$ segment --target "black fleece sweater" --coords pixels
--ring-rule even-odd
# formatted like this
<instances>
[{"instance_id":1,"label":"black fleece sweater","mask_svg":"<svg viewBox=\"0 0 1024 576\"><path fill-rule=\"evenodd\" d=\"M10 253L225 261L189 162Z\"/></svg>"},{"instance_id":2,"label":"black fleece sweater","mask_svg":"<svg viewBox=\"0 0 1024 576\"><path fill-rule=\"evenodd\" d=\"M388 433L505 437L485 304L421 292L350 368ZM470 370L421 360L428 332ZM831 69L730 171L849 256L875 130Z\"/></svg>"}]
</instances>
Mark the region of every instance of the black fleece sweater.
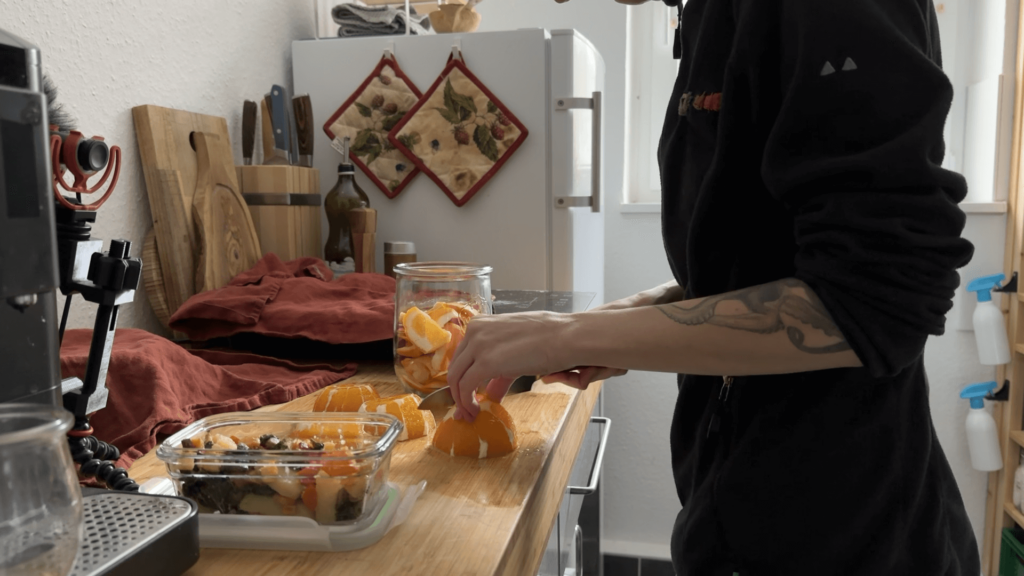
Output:
<instances>
[{"instance_id":1,"label":"black fleece sweater","mask_svg":"<svg viewBox=\"0 0 1024 576\"><path fill-rule=\"evenodd\" d=\"M660 142L665 246L676 278L692 297L709 296L794 276L808 284L822 300L865 367L786 375L737 378L727 399L720 403L721 378L683 376L671 433L673 470L682 505L672 538L673 559L679 576L762 575L979 576L979 553L956 483L933 430L922 353L928 335L941 334L958 280L957 270L969 261L973 247L960 236L966 218L957 205L967 192L963 178L940 167L944 152L942 133L953 90L941 68L938 32L931 0L688 0L681 18L681 64ZM721 425L710 426L714 412Z\"/></svg>"}]
</instances>

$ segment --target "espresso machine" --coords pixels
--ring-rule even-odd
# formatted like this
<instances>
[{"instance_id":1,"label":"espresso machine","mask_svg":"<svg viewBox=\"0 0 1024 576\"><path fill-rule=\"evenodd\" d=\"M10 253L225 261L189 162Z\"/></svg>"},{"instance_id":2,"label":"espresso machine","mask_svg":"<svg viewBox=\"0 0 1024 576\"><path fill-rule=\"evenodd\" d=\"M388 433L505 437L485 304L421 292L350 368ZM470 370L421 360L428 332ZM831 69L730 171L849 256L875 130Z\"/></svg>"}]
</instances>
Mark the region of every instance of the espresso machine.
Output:
<instances>
[{"instance_id":1,"label":"espresso machine","mask_svg":"<svg viewBox=\"0 0 1024 576\"><path fill-rule=\"evenodd\" d=\"M98 209L114 190L120 166L120 149L107 145L99 135L89 138L56 120L52 101L56 94L43 75L39 48L0 29L0 403L28 403L62 407L74 415L74 426L68 434L68 447L80 479L91 479L105 488L82 488L84 517L79 551L71 574L182 574L198 559L197 505L187 499L164 495L144 494L124 469L116 467L118 449L94 437L88 416L106 407L108 393L105 384L119 307L132 302L141 274L142 260L131 256L131 242L112 239L107 250L90 234ZM75 296L98 308L84 379L61 377L59 348L71 303ZM63 315L58 319L57 290L66 296ZM6 573L5 558L0 557L0 573ZM94 186L87 182L95 175L102 175ZM105 186L98 200L89 200Z\"/></svg>"}]
</instances>

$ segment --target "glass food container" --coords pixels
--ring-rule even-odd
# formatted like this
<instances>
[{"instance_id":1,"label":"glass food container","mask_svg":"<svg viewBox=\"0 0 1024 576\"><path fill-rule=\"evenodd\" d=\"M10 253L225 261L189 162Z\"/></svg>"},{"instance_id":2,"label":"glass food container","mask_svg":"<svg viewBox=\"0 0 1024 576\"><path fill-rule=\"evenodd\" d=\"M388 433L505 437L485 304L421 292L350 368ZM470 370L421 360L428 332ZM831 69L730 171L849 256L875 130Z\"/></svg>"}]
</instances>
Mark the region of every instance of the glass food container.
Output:
<instances>
[{"instance_id":1,"label":"glass food container","mask_svg":"<svg viewBox=\"0 0 1024 576\"><path fill-rule=\"evenodd\" d=\"M42 575L62 576L70 571L78 551L83 515L82 497L65 435L72 425L72 414L63 410L28 404L0 404L0 574L15 576Z\"/></svg>"},{"instance_id":2,"label":"glass food container","mask_svg":"<svg viewBox=\"0 0 1024 576\"><path fill-rule=\"evenodd\" d=\"M165 440L157 450L157 457L165 463L178 494L196 500L201 513L243 514L307 517L325 525L355 524L372 512L386 489L392 451L403 424L390 414L268 412L264 413L228 413L208 417L196 422Z\"/></svg>"},{"instance_id":3,"label":"glass food container","mask_svg":"<svg viewBox=\"0 0 1024 576\"><path fill-rule=\"evenodd\" d=\"M477 314L492 314L490 275L493 269L488 266L462 263L425 262L400 264L395 267L396 280L395 359L396 374L406 390L424 396L447 385L448 365L455 350L464 337L468 321Z\"/></svg>"}]
</instances>

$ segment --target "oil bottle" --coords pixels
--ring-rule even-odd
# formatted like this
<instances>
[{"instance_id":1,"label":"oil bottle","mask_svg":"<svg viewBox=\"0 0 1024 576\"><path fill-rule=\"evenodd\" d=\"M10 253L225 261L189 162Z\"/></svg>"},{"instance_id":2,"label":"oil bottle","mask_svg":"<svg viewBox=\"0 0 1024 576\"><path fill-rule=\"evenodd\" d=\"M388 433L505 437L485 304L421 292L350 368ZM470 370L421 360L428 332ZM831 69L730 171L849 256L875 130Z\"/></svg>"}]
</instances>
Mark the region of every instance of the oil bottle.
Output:
<instances>
[{"instance_id":1,"label":"oil bottle","mask_svg":"<svg viewBox=\"0 0 1024 576\"><path fill-rule=\"evenodd\" d=\"M342 264L348 258L354 258L351 225L349 214L353 209L369 207L369 199L365 193L354 180L354 165L348 162L347 155L345 161L338 165L338 181L326 196L324 207L327 215L329 226L328 238L324 248L324 258L327 262Z\"/></svg>"}]
</instances>

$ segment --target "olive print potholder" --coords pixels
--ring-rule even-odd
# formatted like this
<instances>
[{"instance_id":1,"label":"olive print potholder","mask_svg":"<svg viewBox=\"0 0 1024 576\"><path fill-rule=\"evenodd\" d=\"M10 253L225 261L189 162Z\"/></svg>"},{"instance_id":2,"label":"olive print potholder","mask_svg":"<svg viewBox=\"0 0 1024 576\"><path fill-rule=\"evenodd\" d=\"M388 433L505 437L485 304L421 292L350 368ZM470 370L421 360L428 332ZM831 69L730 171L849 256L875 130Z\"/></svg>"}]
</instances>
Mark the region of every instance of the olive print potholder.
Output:
<instances>
[{"instance_id":1,"label":"olive print potholder","mask_svg":"<svg viewBox=\"0 0 1024 576\"><path fill-rule=\"evenodd\" d=\"M373 71L360 86L325 123L324 130L333 141L339 143L347 136L350 140L350 158L389 198L394 198L402 191L419 171L387 138L388 133L419 100L421 93L389 54L385 54Z\"/></svg>"},{"instance_id":2,"label":"olive print potholder","mask_svg":"<svg viewBox=\"0 0 1024 576\"><path fill-rule=\"evenodd\" d=\"M437 184L457 206L463 206L497 173L528 136L528 130L468 69L461 58L452 58L430 89L388 135L389 140Z\"/></svg>"}]
</instances>

